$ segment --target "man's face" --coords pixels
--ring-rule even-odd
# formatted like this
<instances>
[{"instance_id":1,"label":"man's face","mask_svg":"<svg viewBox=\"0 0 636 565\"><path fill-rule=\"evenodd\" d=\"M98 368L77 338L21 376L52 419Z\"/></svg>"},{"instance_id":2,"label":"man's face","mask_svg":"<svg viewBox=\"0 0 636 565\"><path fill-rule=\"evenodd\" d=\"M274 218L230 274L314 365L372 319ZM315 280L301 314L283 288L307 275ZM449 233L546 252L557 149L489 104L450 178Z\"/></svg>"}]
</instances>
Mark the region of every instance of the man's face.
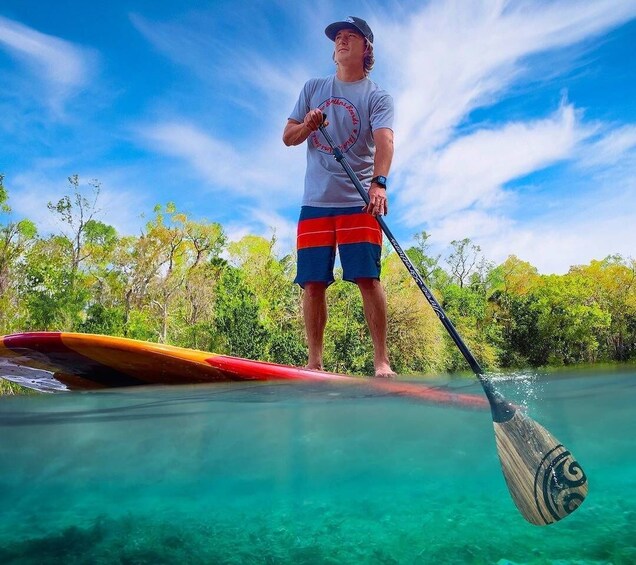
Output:
<instances>
[{"instance_id":1,"label":"man's face","mask_svg":"<svg viewBox=\"0 0 636 565\"><path fill-rule=\"evenodd\" d=\"M352 28L346 28L339 31L335 38L335 48L334 57L335 61L339 63L349 61L363 61L366 48L365 39L358 31Z\"/></svg>"}]
</instances>

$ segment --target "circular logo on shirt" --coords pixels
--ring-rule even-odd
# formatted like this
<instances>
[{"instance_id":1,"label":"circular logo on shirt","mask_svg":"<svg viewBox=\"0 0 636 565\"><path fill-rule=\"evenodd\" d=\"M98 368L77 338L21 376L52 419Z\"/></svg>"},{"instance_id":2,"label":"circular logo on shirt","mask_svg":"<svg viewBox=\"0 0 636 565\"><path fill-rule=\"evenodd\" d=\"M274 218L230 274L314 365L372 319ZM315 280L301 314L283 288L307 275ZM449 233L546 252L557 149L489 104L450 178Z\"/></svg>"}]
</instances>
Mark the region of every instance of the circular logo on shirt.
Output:
<instances>
[{"instance_id":1,"label":"circular logo on shirt","mask_svg":"<svg viewBox=\"0 0 636 565\"><path fill-rule=\"evenodd\" d=\"M334 141L343 153L346 153L356 142L360 134L360 117L357 108L350 102L346 99L341 97L331 97L320 104L318 108L327 116L327 120L331 126L329 131ZM310 136L310 142L314 148L323 153L332 154L331 148L319 130Z\"/></svg>"}]
</instances>

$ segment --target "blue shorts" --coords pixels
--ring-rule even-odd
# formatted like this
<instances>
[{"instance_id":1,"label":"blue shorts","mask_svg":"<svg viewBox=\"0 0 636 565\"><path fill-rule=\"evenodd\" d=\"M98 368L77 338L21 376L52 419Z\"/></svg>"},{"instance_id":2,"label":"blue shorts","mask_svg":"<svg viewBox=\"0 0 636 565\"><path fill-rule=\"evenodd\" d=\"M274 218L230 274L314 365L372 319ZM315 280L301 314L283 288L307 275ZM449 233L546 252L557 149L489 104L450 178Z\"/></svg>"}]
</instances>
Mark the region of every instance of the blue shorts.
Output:
<instances>
[{"instance_id":1,"label":"blue shorts","mask_svg":"<svg viewBox=\"0 0 636 565\"><path fill-rule=\"evenodd\" d=\"M382 231L375 217L362 211L360 207L348 207L326 208L302 206L297 231L297 274L294 282L303 287L308 282L322 282L328 285L334 282L333 272L337 248L343 270L343 279L352 282L359 278L380 278L381 265Z\"/></svg>"}]
</instances>

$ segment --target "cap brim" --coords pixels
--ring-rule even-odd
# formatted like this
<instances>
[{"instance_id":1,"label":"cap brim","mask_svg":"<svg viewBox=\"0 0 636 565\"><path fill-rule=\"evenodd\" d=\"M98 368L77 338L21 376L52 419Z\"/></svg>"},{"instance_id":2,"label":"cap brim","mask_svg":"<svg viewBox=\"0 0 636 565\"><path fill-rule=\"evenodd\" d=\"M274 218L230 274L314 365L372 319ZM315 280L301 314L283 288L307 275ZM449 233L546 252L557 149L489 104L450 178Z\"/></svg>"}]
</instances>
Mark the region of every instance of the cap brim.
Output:
<instances>
[{"instance_id":1,"label":"cap brim","mask_svg":"<svg viewBox=\"0 0 636 565\"><path fill-rule=\"evenodd\" d=\"M336 34L343 29L354 29L364 37L365 37L364 33L354 24L350 22L335 22L326 27L325 32L326 35L330 40L335 41Z\"/></svg>"}]
</instances>

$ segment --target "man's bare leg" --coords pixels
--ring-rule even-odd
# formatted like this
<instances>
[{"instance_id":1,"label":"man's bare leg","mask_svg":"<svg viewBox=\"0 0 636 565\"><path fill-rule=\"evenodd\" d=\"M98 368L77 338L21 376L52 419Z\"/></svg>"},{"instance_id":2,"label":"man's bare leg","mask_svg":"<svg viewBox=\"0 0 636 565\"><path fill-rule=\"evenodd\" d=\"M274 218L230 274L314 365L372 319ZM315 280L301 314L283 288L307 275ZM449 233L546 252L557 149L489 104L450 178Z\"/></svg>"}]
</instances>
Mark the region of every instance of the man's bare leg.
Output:
<instances>
[{"instance_id":1,"label":"man's bare leg","mask_svg":"<svg viewBox=\"0 0 636 565\"><path fill-rule=\"evenodd\" d=\"M305 368L312 369L323 369L323 351L324 333L327 321L326 283L309 282L305 284L303 295L303 313L309 352L308 362Z\"/></svg>"},{"instance_id":2,"label":"man's bare leg","mask_svg":"<svg viewBox=\"0 0 636 565\"><path fill-rule=\"evenodd\" d=\"M362 295L365 316L371 336L374 348L374 364L376 377L393 377L396 375L391 368L389 360L387 344L387 309L385 292L379 280L371 278L360 278L355 281L358 286Z\"/></svg>"}]
</instances>

